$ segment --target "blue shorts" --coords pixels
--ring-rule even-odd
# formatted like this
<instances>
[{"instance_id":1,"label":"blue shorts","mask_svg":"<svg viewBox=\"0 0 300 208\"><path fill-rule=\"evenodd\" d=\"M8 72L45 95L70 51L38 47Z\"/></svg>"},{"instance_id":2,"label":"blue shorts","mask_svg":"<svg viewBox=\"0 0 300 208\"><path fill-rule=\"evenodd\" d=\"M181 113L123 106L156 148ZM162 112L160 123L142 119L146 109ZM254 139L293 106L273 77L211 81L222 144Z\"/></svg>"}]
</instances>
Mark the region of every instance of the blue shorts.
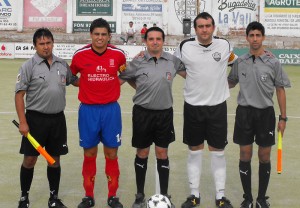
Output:
<instances>
[{"instance_id":1,"label":"blue shorts","mask_svg":"<svg viewBox=\"0 0 300 208\"><path fill-rule=\"evenodd\" d=\"M79 109L78 121L80 142L80 146L84 148L91 148L97 146L101 141L104 146L113 148L121 146L121 134L122 130L121 113L120 105L116 102L113 103L106 104L100 105L94 105L80 104Z\"/></svg>"}]
</instances>

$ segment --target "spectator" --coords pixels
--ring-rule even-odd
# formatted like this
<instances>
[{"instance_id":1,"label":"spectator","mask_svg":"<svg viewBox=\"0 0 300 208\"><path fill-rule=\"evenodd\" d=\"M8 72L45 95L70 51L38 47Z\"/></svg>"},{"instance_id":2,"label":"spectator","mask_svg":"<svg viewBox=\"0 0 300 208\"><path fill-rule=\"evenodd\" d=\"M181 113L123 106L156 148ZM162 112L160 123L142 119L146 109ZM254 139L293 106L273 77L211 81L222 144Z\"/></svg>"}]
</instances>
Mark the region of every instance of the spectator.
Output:
<instances>
[{"instance_id":1,"label":"spectator","mask_svg":"<svg viewBox=\"0 0 300 208\"><path fill-rule=\"evenodd\" d=\"M142 42L144 40L145 34L147 30L147 24L144 24L143 27L140 32L141 34Z\"/></svg>"},{"instance_id":2,"label":"spectator","mask_svg":"<svg viewBox=\"0 0 300 208\"><path fill-rule=\"evenodd\" d=\"M126 29L126 33L124 45L127 45L129 38L132 38L134 43L132 44L136 45L136 38L135 33L136 35L136 30L134 26L133 27L133 22L131 21L130 20L129 25Z\"/></svg>"}]
</instances>

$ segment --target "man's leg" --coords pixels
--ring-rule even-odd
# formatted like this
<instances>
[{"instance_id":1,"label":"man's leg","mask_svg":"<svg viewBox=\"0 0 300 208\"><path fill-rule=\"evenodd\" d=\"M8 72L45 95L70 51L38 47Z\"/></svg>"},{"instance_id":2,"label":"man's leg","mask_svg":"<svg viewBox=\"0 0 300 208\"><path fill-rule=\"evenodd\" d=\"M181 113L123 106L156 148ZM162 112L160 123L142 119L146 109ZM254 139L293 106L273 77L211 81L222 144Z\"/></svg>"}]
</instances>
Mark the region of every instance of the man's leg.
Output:
<instances>
[{"instance_id":1,"label":"man's leg","mask_svg":"<svg viewBox=\"0 0 300 208\"><path fill-rule=\"evenodd\" d=\"M202 164L203 150L204 145L202 144L203 147L199 149L195 149L195 150L190 148L190 149L187 162L187 168L189 183L190 188L191 192L191 195L194 195L195 197L199 197L200 195L199 189L200 183L201 174L202 170Z\"/></svg>"},{"instance_id":2,"label":"man's leg","mask_svg":"<svg viewBox=\"0 0 300 208\"><path fill-rule=\"evenodd\" d=\"M138 147L135 160L134 167L135 167L136 179L137 193L140 193L144 195L144 190L145 180L147 169L148 156L149 154L150 148L139 149Z\"/></svg>"},{"instance_id":3,"label":"man's leg","mask_svg":"<svg viewBox=\"0 0 300 208\"><path fill-rule=\"evenodd\" d=\"M159 177L160 185L160 191L162 195L167 195L168 193L169 175L170 169L169 165L168 152L167 154L168 150L169 149L156 146L155 145L155 149L157 161L157 169Z\"/></svg>"},{"instance_id":4,"label":"man's leg","mask_svg":"<svg viewBox=\"0 0 300 208\"><path fill-rule=\"evenodd\" d=\"M215 183L216 193L216 199L222 199L223 196L224 198L225 192L226 174L226 162L224 152L224 150L220 151L211 151L211 168L213 175Z\"/></svg>"},{"instance_id":5,"label":"man's leg","mask_svg":"<svg viewBox=\"0 0 300 208\"><path fill-rule=\"evenodd\" d=\"M252 190L252 185L251 178L252 174L251 167L251 162L252 156L253 146L252 144L250 145L240 145L240 156L239 169L240 177L244 193L244 198L249 201L251 202L253 201Z\"/></svg>"},{"instance_id":6,"label":"man's leg","mask_svg":"<svg viewBox=\"0 0 300 208\"><path fill-rule=\"evenodd\" d=\"M98 149L97 145L96 147L88 148L89 149L84 148L84 158L82 170L83 180L83 184L85 191L85 196L88 197L94 198L94 189L96 170L96 161Z\"/></svg>"},{"instance_id":7,"label":"man's leg","mask_svg":"<svg viewBox=\"0 0 300 208\"><path fill-rule=\"evenodd\" d=\"M104 150L105 160L106 161L105 166L105 172L107 177L108 183L108 198L113 197L111 196L116 196L116 193L119 186L119 176L120 174L118 160L117 154L118 148L109 148L104 146Z\"/></svg>"},{"instance_id":8,"label":"man's leg","mask_svg":"<svg viewBox=\"0 0 300 208\"><path fill-rule=\"evenodd\" d=\"M263 147L259 146L258 154L259 158L259 183L258 198L265 198L266 192L268 187L270 176L271 166L270 157L271 147Z\"/></svg>"},{"instance_id":9,"label":"man's leg","mask_svg":"<svg viewBox=\"0 0 300 208\"><path fill-rule=\"evenodd\" d=\"M37 159L37 156L24 156L22 165L20 171L20 175L21 193L21 198L24 199L28 199L28 197L30 189L32 182L34 171L34 167L36 163Z\"/></svg>"}]
</instances>

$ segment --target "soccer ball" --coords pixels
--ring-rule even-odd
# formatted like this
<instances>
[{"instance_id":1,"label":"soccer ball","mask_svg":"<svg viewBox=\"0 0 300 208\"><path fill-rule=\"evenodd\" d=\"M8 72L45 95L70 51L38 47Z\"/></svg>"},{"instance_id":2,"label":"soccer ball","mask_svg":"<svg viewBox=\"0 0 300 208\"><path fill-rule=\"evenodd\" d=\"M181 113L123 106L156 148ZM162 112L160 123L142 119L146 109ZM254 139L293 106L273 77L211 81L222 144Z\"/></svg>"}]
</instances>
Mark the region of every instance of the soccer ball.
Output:
<instances>
[{"instance_id":1,"label":"soccer ball","mask_svg":"<svg viewBox=\"0 0 300 208\"><path fill-rule=\"evenodd\" d=\"M148 199L147 204L147 208L171 208L171 203L169 199L165 196L160 194L156 194L152 196Z\"/></svg>"}]
</instances>

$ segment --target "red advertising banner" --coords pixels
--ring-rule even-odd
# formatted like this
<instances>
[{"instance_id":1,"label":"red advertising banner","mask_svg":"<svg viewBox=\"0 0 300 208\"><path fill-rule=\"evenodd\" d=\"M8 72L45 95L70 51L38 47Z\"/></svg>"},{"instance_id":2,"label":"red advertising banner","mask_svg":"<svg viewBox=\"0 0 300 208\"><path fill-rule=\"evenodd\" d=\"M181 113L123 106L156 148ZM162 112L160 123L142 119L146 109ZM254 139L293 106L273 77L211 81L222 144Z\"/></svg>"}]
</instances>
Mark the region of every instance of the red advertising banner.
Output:
<instances>
[{"instance_id":1,"label":"red advertising banner","mask_svg":"<svg viewBox=\"0 0 300 208\"><path fill-rule=\"evenodd\" d=\"M59 28L65 30L66 28L67 6L67 0L50 0L52 1L44 0L24 0L24 27L27 28L35 28L42 27L55 28Z\"/></svg>"}]
</instances>

